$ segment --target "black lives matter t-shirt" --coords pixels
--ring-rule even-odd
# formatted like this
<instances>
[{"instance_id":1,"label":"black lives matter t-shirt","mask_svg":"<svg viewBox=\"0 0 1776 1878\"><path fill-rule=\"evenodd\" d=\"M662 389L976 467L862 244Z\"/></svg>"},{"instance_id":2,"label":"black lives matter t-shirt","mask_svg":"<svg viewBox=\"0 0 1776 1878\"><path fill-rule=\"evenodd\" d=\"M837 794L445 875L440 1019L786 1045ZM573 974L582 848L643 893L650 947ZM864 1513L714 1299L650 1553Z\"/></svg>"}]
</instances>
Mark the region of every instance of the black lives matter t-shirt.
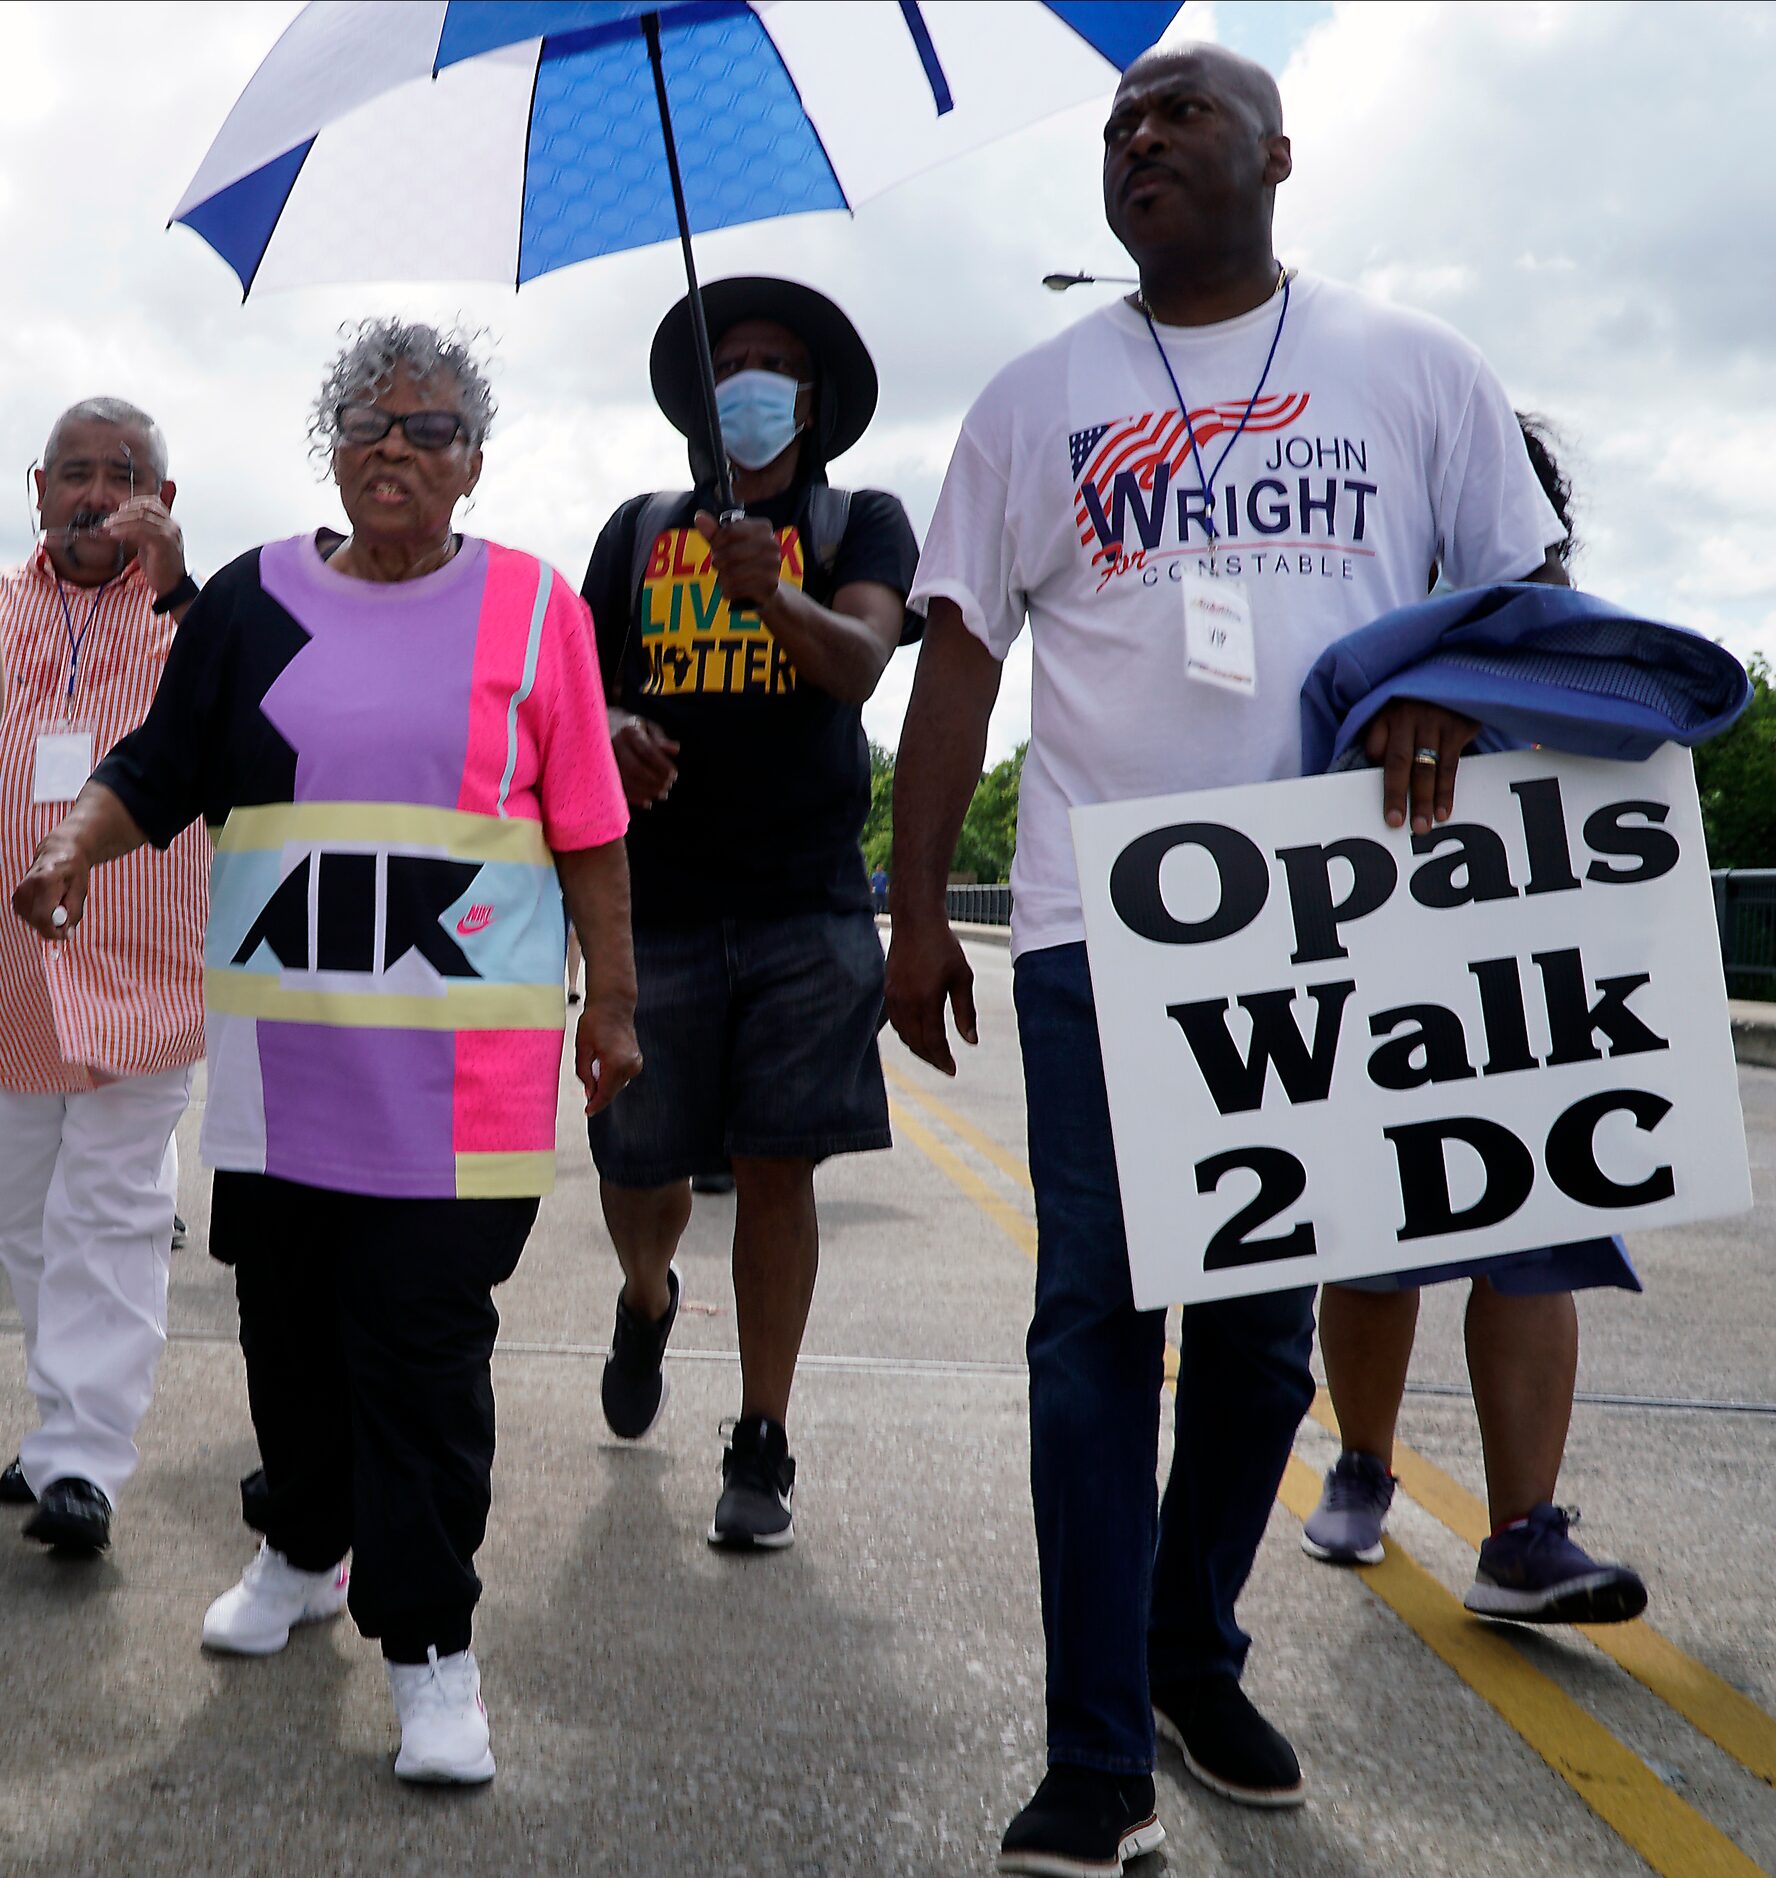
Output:
<instances>
[{"instance_id":1,"label":"black lives matter t-shirt","mask_svg":"<svg viewBox=\"0 0 1776 1878\"><path fill-rule=\"evenodd\" d=\"M755 613L729 607L714 576L707 544L693 526L694 513L715 506L708 490L685 494L648 546L641 581L636 584L637 532L648 497L634 498L610 517L594 549L582 592L593 614L607 690L625 707L658 722L679 744L677 780L665 801L632 814L628 841L635 919L641 924L868 908L872 903L857 840L869 805L869 758L859 705L843 703L800 679L788 654ZM808 484L750 509L773 524L781 542L781 579L824 606L849 583L876 582L905 598L917 564L917 541L900 501L882 491L856 490L830 570L822 565L811 536ZM910 614L902 643L917 636L918 618Z\"/></svg>"}]
</instances>

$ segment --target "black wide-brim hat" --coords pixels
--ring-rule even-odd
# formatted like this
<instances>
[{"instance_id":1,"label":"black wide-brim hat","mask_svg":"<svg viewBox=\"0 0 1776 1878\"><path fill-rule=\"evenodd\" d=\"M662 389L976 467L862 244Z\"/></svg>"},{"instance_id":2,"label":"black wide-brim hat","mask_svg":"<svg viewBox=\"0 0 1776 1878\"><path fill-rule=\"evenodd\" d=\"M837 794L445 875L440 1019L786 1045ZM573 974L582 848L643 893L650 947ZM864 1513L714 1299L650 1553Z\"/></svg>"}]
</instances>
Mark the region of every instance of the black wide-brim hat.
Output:
<instances>
[{"instance_id":1,"label":"black wide-brim hat","mask_svg":"<svg viewBox=\"0 0 1776 1878\"><path fill-rule=\"evenodd\" d=\"M867 428L878 401L878 379L872 359L852 321L831 299L800 283L773 277L731 277L701 286L705 319L712 347L733 326L745 320L770 320L786 327L798 336L814 355L817 385L813 443L823 465L855 444ZM658 404L671 423L696 446L707 435L688 294L668 311L654 335L650 358L651 383Z\"/></svg>"}]
</instances>

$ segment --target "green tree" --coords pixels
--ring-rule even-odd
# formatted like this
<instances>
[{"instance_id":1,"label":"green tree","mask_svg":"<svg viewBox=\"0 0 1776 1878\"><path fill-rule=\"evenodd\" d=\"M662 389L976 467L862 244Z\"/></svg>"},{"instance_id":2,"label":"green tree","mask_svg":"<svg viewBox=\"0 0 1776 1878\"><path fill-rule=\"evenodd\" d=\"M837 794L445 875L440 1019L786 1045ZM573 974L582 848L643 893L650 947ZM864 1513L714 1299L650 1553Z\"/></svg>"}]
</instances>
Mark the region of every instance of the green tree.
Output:
<instances>
[{"instance_id":1,"label":"green tree","mask_svg":"<svg viewBox=\"0 0 1776 1878\"><path fill-rule=\"evenodd\" d=\"M972 873L980 883L1001 883L1008 879L1014 849L1019 789L1027 743L1019 745L1013 755L984 774L976 788L963 823L952 868L958 873Z\"/></svg>"},{"instance_id":2,"label":"green tree","mask_svg":"<svg viewBox=\"0 0 1776 1878\"><path fill-rule=\"evenodd\" d=\"M1776 699L1770 666L1761 654L1753 654L1747 664L1754 695L1746 711L1729 731L1696 749L1693 757L1711 867L1776 867Z\"/></svg>"},{"instance_id":3,"label":"green tree","mask_svg":"<svg viewBox=\"0 0 1776 1878\"><path fill-rule=\"evenodd\" d=\"M892 800L895 754L872 740L869 745L870 767L870 807L863 826L860 842L867 872L872 873L878 866L886 868L890 866L892 843Z\"/></svg>"},{"instance_id":4,"label":"green tree","mask_svg":"<svg viewBox=\"0 0 1776 1878\"><path fill-rule=\"evenodd\" d=\"M1001 883L1008 879L1015 838L1018 795L1027 743L1019 745L1013 756L982 775L965 817L952 866L954 872L971 873L982 883ZM892 867L892 796L896 753L870 743L871 801L860 839L867 870Z\"/></svg>"}]
</instances>

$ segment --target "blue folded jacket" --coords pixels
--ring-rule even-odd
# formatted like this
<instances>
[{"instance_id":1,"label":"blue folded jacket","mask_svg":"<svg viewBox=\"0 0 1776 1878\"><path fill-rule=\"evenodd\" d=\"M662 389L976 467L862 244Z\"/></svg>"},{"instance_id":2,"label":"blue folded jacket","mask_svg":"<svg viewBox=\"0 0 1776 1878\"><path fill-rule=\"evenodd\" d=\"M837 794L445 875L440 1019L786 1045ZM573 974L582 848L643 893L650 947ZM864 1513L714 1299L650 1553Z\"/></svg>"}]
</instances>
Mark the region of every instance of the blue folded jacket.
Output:
<instances>
[{"instance_id":1,"label":"blue folded jacket","mask_svg":"<svg viewBox=\"0 0 1776 1878\"><path fill-rule=\"evenodd\" d=\"M1578 754L1639 760L1668 740L1693 747L1729 727L1750 702L1752 686L1734 655L1696 632L1642 618L1596 596L1542 583L1516 582L1456 592L1404 606L1336 642L1316 661L1301 690L1303 772L1316 774L1362 762L1361 735L1371 718L1394 696L1411 696L1463 713L1482 722L1481 751L1536 745Z\"/></svg>"},{"instance_id":2,"label":"blue folded jacket","mask_svg":"<svg viewBox=\"0 0 1776 1878\"><path fill-rule=\"evenodd\" d=\"M1724 648L1689 630L1644 619L1595 596L1541 583L1517 582L1451 593L1397 609L1328 647L1309 673L1301 692L1303 772L1310 775L1364 763L1361 735L1374 715L1394 696L1409 696L1461 712L1483 724L1477 748L1491 751L1537 745L1578 754L1640 761L1669 740L1692 747L1728 728L1751 702L1751 684L1739 661ZM1642 1289L1620 1238L1609 1237L1484 1260L1469 1260L1357 1282L1358 1289L1392 1291L1482 1274L1507 1293L1560 1292L1596 1286Z\"/></svg>"}]
</instances>

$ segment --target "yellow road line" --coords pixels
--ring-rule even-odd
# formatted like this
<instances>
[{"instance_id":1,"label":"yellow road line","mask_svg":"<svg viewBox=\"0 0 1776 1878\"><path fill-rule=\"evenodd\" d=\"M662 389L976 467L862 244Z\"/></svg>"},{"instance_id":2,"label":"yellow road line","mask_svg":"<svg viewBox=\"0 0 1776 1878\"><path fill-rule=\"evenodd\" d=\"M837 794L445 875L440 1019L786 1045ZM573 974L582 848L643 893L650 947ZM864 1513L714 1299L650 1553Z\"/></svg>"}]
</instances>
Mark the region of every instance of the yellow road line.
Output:
<instances>
[{"instance_id":1,"label":"yellow road line","mask_svg":"<svg viewBox=\"0 0 1776 1878\"><path fill-rule=\"evenodd\" d=\"M1736 1689L1680 1649L1642 1619L1610 1626L1571 1626L1746 1769L1766 1781L1776 1785L1776 1720ZM1477 1550L1490 1531L1489 1515L1483 1503L1434 1463L1397 1441L1393 1466L1401 1485L1413 1500ZM1338 1426L1325 1390L1320 1390L1311 1409L1314 1419L1336 1436Z\"/></svg>"},{"instance_id":2,"label":"yellow road line","mask_svg":"<svg viewBox=\"0 0 1776 1878\"><path fill-rule=\"evenodd\" d=\"M1474 1689L1609 1826L1664 1878L1758 1878L1761 1869L1731 1840L1661 1783L1644 1763L1548 1677L1524 1660L1500 1628L1473 1621L1458 1600L1390 1539L1383 1563L1363 1572L1362 1583L1470 1687ZM1278 1498L1293 1513L1304 1520L1317 1504L1321 1483L1299 1458L1291 1457Z\"/></svg>"},{"instance_id":3,"label":"yellow road line","mask_svg":"<svg viewBox=\"0 0 1776 1878\"><path fill-rule=\"evenodd\" d=\"M893 1087L945 1125L958 1137L981 1154L1025 1192L1033 1192L1031 1176L1024 1161L930 1093L916 1086L894 1068L884 1063L884 1076Z\"/></svg>"},{"instance_id":4,"label":"yellow road line","mask_svg":"<svg viewBox=\"0 0 1776 1878\"><path fill-rule=\"evenodd\" d=\"M1013 1206L999 1197L969 1166L904 1107L890 1099L890 1117L893 1130L913 1143L970 1199L974 1202L1033 1263L1036 1255L1036 1231L1034 1223Z\"/></svg>"},{"instance_id":5,"label":"yellow road line","mask_svg":"<svg viewBox=\"0 0 1776 1878\"><path fill-rule=\"evenodd\" d=\"M1391 1540L1383 1564L1364 1571L1362 1582L1506 1720L1600 1817L1666 1878L1755 1878L1760 1870L1731 1840L1665 1787L1645 1764L1541 1672L1525 1661L1496 1628L1474 1621L1462 1604ZM1640 1620L1626 1626L1575 1626L1664 1702L1751 1771L1770 1781L1776 1761L1776 1721ZM894 1126L1034 1261L1036 1237L1033 1223L999 1197L961 1158L901 1105L890 1103ZM1453 1479L1422 1456L1396 1445L1395 1470L1410 1497L1476 1548L1489 1529L1485 1508ZM1278 1499L1297 1517L1305 1520L1317 1503L1320 1484L1304 1462L1292 1456ZM895 1086L939 1120L955 1123L946 1107L894 1076ZM1337 1432L1323 1390L1314 1403L1315 1419ZM1164 1378L1175 1383L1178 1355L1168 1343ZM955 1131L983 1152L986 1139L970 1126ZM1003 1168L1009 1152L993 1142L989 1159Z\"/></svg>"}]
</instances>

